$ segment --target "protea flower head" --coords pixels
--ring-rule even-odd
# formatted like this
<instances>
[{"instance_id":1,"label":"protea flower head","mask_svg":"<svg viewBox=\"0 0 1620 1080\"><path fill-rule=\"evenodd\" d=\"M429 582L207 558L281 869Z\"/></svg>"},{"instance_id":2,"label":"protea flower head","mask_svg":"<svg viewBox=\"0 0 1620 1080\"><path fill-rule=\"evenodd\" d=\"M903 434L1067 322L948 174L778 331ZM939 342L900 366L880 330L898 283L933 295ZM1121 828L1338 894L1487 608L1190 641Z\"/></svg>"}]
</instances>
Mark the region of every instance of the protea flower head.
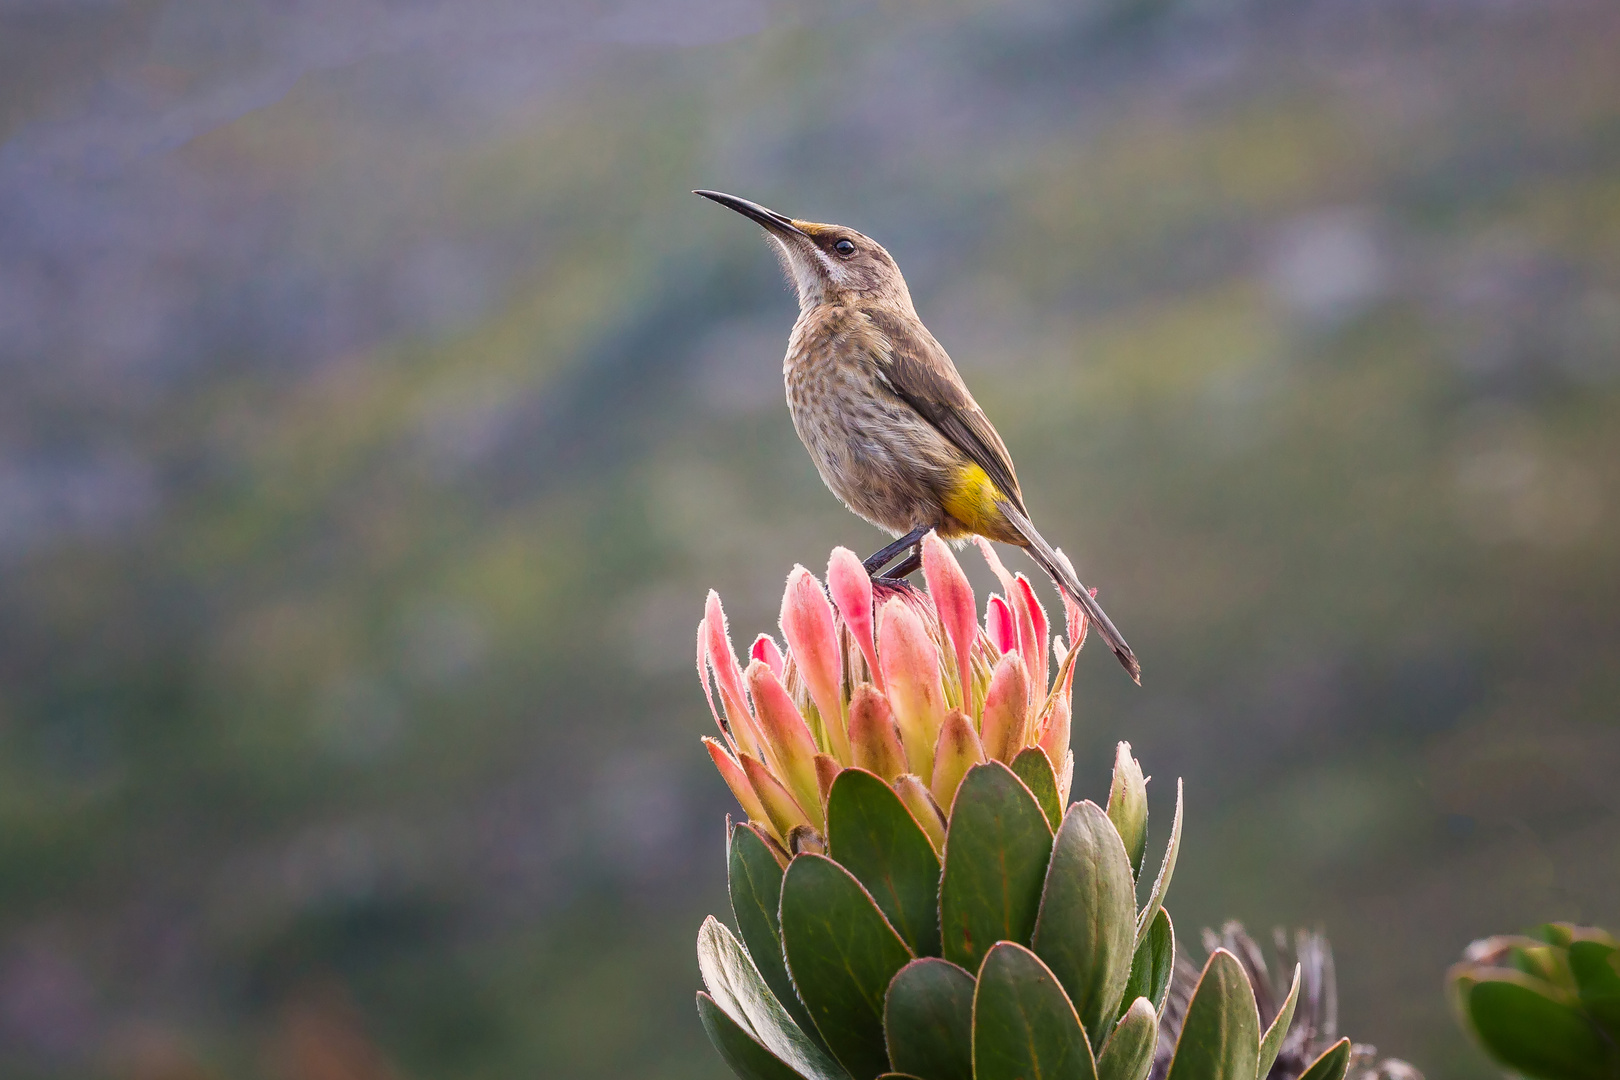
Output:
<instances>
[{"instance_id":1,"label":"protea flower head","mask_svg":"<svg viewBox=\"0 0 1620 1080\"><path fill-rule=\"evenodd\" d=\"M1067 639L1050 640L1050 622L1027 577L1009 573L987 542L979 544L1003 591L988 598L981 623L972 587L948 545L932 533L922 542L926 593L904 584L872 580L853 551L834 549L824 583L800 565L788 577L779 620L785 649L770 636L761 634L749 648L746 668L736 657L719 596L711 591L697 637L697 664L720 735L703 740L713 761L755 828L787 852L825 849L827 794L840 771L853 766L878 775L898 793L939 852L956 790L971 766L995 759L1021 772L1034 770L1031 750L1043 755L1055 781L1058 806L1066 804L1074 765L1069 745L1073 664L1086 635L1087 617L1072 601L1066 611Z\"/></svg>"},{"instance_id":2,"label":"protea flower head","mask_svg":"<svg viewBox=\"0 0 1620 1080\"><path fill-rule=\"evenodd\" d=\"M1282 1052L1300 992L1299 974L1264 1024L1251 974L1231 950L1217 947L1178 1006L1178 1029L1166 1039L1161 1027L1176 966L1174 930L1164 904L1181 843L1181 788L1156 875L1147 864L1147 779L1126 742L1119 744L1106 804L1070 800L1070 680L1087 625L1077 607L1066 608L1066 640L1049 643L1049 621L1026 578L1009 574L987 545L980 545L1002 588L982 609L949 548L932 534L922 545L927 591L870 579L851 551L834 551L824 584L801 566L789 576L781 613L782 642L763 635L750 646L746 668L735 657L719 598L711 593L699 630L697 660L720 734L705 745L749 818L729 831L727 859L734 930L711 916L698 932L699 1016L716 1048L741 1080L1147 1080L1160 1044L1168 1053L1167 1080L1265 1080ZM1343 1038L1313 1063L1303 1080L1343 1080L1352 1045Z\"/></svg>"}]
</instances>

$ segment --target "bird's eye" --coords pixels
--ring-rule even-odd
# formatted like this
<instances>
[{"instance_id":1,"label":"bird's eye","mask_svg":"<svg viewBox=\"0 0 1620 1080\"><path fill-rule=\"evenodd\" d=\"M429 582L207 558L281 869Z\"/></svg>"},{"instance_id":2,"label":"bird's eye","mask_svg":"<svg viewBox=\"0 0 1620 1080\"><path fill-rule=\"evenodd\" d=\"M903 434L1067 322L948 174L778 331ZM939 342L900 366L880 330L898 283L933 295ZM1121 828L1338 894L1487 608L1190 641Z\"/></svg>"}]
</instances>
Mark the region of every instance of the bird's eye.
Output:
<instances>
[{"instance_id":1,"label":"bird's eye","mask_svg":"<svg viewBox=\"0 0 1620 1080\"><path fill-rule=\"evenodd\" d=\"M834 250L840 255L846 257L853 254L856 248L854 243L847 239L842 239L834 244Z\"/></svg>"}]
</instances>

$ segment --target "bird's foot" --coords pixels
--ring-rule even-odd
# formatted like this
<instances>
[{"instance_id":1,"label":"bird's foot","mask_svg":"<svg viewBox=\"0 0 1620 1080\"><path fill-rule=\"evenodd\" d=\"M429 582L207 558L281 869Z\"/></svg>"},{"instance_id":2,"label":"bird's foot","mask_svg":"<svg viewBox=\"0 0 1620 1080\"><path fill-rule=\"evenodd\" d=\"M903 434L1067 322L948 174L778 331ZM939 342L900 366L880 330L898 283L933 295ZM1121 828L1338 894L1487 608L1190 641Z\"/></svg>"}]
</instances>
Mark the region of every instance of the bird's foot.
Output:
<instances>
[{"instance_id":1,"label":"bird's foot","mask_svg":"<svg viewBox=\"0 0 1620 1080\"><path fill-rule=\"evenodd\" d=\"M909 555L900 562L875 577L876 581L892 585L904 584L907 577L921 567L922 561L920 551L914 549Z\"/></svg>"},{"instance_id":2,"label":"bird's foot","mask_svg":"<svg viewBox=\"0 0 1620 1080\"><path fill-rule=\"evenodd\" d=\"M920 564L919 544L928 531L926 527L917 527L864 560L863 565L869 575L876 577L893 577L902 578L916 569ZM902 565L907 568L898 573L892 571L885 573L885 568L899 556L909 551Z\"/></svg>"}]
</instances>

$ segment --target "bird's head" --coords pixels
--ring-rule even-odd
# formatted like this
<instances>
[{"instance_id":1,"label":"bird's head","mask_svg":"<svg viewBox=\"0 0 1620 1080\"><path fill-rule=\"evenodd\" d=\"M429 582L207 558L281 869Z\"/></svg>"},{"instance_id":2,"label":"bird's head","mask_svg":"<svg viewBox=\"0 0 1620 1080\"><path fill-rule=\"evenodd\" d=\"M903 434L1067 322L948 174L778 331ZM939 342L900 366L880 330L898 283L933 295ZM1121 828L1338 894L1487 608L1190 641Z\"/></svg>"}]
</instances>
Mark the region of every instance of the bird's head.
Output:
<instances>
[{"instance_id":1,"label":"bird's head","mask_svg":"<svg viewBox=\"0 0 1620 1080\"><path fill-rule=\"evenodd\" d=\"M801 310L846 298L887 303L911 312L912 302L903 277L895 261L881 245L858 231L839 225L796 220L739 197L715 191L698 190L693 193L725 206L763 225L798 296Z\"/></svg>"}]
</instances>

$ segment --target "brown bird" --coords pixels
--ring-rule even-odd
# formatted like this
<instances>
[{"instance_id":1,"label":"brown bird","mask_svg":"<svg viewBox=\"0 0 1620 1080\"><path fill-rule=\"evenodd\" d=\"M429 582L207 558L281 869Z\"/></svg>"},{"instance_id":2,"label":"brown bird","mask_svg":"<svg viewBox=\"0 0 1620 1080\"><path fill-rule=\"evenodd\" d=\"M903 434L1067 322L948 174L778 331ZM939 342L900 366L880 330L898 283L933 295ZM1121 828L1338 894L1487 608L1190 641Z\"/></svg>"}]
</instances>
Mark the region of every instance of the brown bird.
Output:
<instances>
[{"instance_id":1,"label":"brown bird","mask_svg":"<svg viewBox=\"0 0 1620 1080\"><path fill-rule=\"evenodd\" d=\"M920 565L920 542L930 529L947 539L978 535L1024 548L1063 591L1083 607L1093 625L1137 683L1141 672L1132 650L1063 557L1040 534L1030 520L1007 447L968 390L948 354L918 317L900 269L883 246L851 228L792 219L734 195L699 189L697 193L763 225L798 296L800 308L784 361L786 389L794 426L828 487L851 511L899 538L864 561L869 572L878 574L903 555L888 576L904 577Z\"/></svg>"}]
</instances>

